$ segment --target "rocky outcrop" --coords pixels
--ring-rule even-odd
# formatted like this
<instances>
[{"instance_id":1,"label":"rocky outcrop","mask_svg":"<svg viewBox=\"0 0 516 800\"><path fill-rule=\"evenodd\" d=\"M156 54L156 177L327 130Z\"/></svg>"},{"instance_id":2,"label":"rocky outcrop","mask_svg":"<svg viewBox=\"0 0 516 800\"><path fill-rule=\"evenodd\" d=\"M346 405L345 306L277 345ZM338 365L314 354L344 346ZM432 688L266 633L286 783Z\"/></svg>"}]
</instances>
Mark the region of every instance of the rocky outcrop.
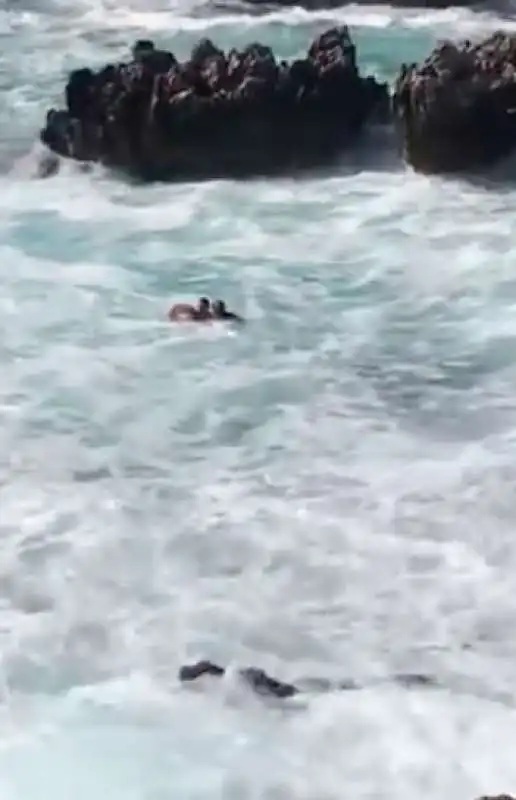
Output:
<instances>
[{"instance_id":1,"label":"rocky outcrop","mask_svg":"<svg viewBox=\"0 0 516 800\"><path fill-rule=\"evenodd\" d=\"M439 45L421 65L403 65L397 81L393 103L397 127L401 134L406 161L417 170L430 173L471 171L491 165L511 153L516 146L516 36L498 32L476 45L466 40L459 44L445 42Z\"/></svg>"},{"instance_id":2,"label":"rocky outcrop","mask_svg":"<svg viewBox=\"0 0 516 800\"><path fill-rule=\"evenodd\" d=\"M172 53L156 49L150 41L137 42L130 62L107 66L97 73L85 68L72 73L66 87L66 109L49 111L41 139L53 153L84 163L99 162L146 180L190 179L287 173L330 163L374 121L391 121L391 102L387 85L359 74L355 48L346 26L327 30L312 43L305 57L289 63L277 62L270 48L255 42L242 51L223 52L207 39L199 41L186 62L180 62ZM407 163L418 171L430 173L475 172L504 158L516 148L516 37L499 31L481 42L440 43L422 64L402 65L392 100L395 125Z\"/></svg>"},{"instance_id":3,"label":"rocky outcrop","mask_svg":"<svg viewBox=\"0 0 516 800\"><path fill-rule=\"evenodd\" d=\"M305 57L291 63L277 62L270 48L256 42L244 50L225 53L208 39L201 40L194 48L188 61L181 63L172 53L156 49L150 40L136 43L131 62L107 66L96 73L86 68L71 73L66 89L66 110L50 110L40 139L56 154L84 162L100 162L147 180L185 179L284 172L327 163L360 134L370 120L389 117L390 103L388 88L371 77L361 78L356 61L356 50L346 26L327 30L312 43Z\"/></svg>"}]
</instances>

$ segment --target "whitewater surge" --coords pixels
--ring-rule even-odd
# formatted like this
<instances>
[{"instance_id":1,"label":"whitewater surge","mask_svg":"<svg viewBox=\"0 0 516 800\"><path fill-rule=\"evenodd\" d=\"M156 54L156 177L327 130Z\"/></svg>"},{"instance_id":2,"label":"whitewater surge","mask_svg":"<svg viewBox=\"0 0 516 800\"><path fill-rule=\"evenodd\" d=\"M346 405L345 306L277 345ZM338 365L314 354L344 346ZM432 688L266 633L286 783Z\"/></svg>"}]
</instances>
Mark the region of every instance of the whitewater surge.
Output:
<instances>
[{"instance_id":1,"label":"whitewater surge","mask_svg":"<svg viewBox=\"0 0 516 800\"><path fill-rule=\"evenodd\" d=\"M122 182L100 168L84 174L71 165L49 181L32 180L30 155L44 111L61 94L67 69L118 58L143 33L184 52L204 33L226 45L261 38L287 57L302 51L313 34L335 19L351 23L363 64L391 80L400 59L414 60L439 36L493 30L500 22L493 14L459 11L406 13L382 7L313 14L295 10L250 16L181 3L26 0L0 8L0 275L1 279L0 488L0 800L247 800L341 800L348 796L381 800L470 800L484 792L514 791L516 776L511 743L516 724L514 490L516 474L516 300L514 190L416 176L376 146L344 159L339 169L308 179L140 187ZM225 685L201 691L177 687L177 666L200 656L231 665L255 664L288 681L311 675L360 681L394 672L426 672L441 684L432 691L386 686L270 707ZM249 320L244 331L172 329L165 321L169 303L202 295L223 298Z\"/></svg>"}]
</instances>

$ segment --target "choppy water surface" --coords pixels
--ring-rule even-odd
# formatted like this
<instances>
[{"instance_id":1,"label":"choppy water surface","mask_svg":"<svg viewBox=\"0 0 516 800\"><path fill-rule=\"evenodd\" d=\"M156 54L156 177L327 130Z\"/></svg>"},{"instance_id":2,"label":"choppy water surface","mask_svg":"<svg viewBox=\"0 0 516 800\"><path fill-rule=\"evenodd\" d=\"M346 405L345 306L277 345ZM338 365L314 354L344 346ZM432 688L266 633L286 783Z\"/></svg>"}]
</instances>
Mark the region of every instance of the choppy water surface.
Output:
<instances>
[{"instance_id":1,"label":"choppy water surface","mask_svg":"<svg viewBox=\"0 0 516 800\"><path fill-rule=\"evenodd\" d=\"M1 375L0 380L0 794L3 800L209 800L216 798L451 800L514 788L515 664L516 304L515 192L414 176L373 141L332 173L309 180L142 187L126 186L100 170L86 175L70 169L51 181L32 181L29 151L46 107L59 98L67 68L119 57L138 35L152 35L183 53L206 32L224 45L259 38L292 56L331 20L346 18L353 26L363 64L391 78L399 59L413 60L441 36L496 28L496 17L454 11L404 14L383 8L311 16L299 11L246 16L159 2L34 2L0 8L0 162ZM288 680L307 674L361 680L395 671L422 671L437 677L442 687L429 692L385 686L296 704L286 712L237 694L229 686L200 693L178 689L174 675L180 662L204 656L232 664L255 663ZM250 319L245 331L171 329L163 320L172 299L219 295Z\"/></svg>"}]
</instances>

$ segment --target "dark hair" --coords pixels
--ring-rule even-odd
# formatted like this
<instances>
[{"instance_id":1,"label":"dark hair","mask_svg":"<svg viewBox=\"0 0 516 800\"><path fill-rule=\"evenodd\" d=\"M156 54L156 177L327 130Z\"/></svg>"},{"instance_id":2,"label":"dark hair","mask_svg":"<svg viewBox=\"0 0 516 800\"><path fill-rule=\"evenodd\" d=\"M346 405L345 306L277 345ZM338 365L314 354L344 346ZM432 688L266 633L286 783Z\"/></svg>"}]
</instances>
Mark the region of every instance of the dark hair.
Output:
<instances>
[{"instance_id":1,"label":"dark hair","mask_svg":"<svg viewBox=\"0 0 516 800\"><path fill-rule=\"evenodd\" d=\"M155 47L153 42L150 40L141 39L143 40L137 40L133 46L132 51L132 55L134 60L138 60L139 57L150 52L154 51Z\"/></svg>"}]
</instances>

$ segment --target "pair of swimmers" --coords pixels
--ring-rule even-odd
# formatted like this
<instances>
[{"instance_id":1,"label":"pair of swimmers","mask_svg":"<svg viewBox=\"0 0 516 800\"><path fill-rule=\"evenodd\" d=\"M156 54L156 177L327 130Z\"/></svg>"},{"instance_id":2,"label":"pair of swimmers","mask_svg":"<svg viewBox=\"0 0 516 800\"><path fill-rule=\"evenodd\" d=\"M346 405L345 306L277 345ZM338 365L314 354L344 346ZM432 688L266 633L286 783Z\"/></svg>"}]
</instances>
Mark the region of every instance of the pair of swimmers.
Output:
<instances>
[{"instance_id":1,"label":"pair of swimmers","mask_svg":"<svg viewBox=\"0 0 516 800\"><path fill-rule=\"evenodd\" d=\"M221 321L240 323L244 322L243 318L236 314L227 310L226 305L223 300L218 300L212 303L207 297L200 298L197 306L189 304L183 303L176 304L169 309L168 316L168 320L177 322L184 321L202 322Z\"/></svg>"}]
</instances>

